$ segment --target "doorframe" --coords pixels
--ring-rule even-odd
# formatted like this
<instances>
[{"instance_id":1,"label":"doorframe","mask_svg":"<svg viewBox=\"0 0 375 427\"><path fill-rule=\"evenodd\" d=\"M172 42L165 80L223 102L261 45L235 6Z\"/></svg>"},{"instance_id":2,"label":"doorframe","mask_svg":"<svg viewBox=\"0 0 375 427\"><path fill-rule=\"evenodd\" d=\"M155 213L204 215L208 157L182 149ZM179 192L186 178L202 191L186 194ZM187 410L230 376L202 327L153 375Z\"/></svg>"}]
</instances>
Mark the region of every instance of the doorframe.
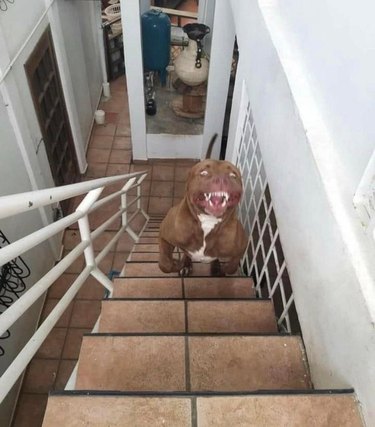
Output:
<instances>
[{"instance_id":1,"label":"doorframe","mask_svg":"<svg viewBox=\"0 0 375 427\"><path fill-rule=\"evenodd\" d=\"M47 12L47 16L49 21L56 59L66 106L68 118L72 134L79 170L82 175L86 172L88 165L85 150L86 141L83 137L78 118L79 116L74 97L74 92L72 84L72 76L69 68L62 30L58 7L58 2L54 2L54 3ZM46 6L47 8L51 0L44 0Z\"/></svg>"}]
</instances>

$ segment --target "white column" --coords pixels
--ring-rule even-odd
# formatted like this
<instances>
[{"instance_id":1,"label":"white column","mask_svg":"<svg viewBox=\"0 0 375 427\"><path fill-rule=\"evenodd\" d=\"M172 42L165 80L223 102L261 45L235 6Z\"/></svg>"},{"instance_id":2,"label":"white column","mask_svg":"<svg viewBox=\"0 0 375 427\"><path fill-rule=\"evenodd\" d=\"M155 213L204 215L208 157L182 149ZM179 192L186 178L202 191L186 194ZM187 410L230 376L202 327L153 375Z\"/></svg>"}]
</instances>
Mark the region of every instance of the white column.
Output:
<instances>
[{"instance_id":1,"label":"white column","mask_svg":"<svg viewBox=\"0 0 375 427\"><path fill-rule=\"evenodd\" d=\"M128 94L130 122L131 127L133 159L138 160L147 160L147 149L146 126L144 96L143 71L142 48L140 13L140 8L139 1L132 1L120 0L123 29L125 64Z\"/></svg>"},{"instance_id":2,"label":"white column","mask_svg":"<svg viewBox=\"0 0 375 427\"><path fill-rule=\"evenodd\" d=\"M235 30L230 3L225 0L216 0L213 29L211 27L212 35L211 51L208 83L206 109L201 157L205 157L207 147L211 138L214 133L218 133L218 139L214 146L211 158L218 158L220 153L220 143L225 114L226 105L232 61L233 50L235 38Z\"/></svg>"}]
</instances>

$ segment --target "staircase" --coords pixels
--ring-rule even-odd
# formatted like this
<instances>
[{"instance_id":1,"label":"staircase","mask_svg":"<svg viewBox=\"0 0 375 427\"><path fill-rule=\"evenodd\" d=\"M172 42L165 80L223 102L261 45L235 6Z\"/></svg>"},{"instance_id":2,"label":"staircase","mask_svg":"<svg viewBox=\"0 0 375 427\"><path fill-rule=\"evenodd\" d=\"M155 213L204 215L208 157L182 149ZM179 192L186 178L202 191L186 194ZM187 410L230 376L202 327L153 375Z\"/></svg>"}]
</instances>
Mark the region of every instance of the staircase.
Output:
<instances>
[{"instance_id":1,"label":"staircase","mask_svg":"<svg viewBox=\"0 0 375 427\"><path fill-rule=\"evenodd\" d=\"M43 426L173 426L299 426L356 427L362 424L355 396L352 390L313 390L301 337L278 333L272 302L266 299L255 298L251 278L237 276L216 278L208 277L208 265L194 263L193 276L182 278L177 275L161 273L157 266L158 250L157 238L160 218L152 218L126 263L121 278L114 278L115 286L113 297L103 300L98 332L84 336L78 366L75 390L50 393Z\"/></svg>"}]
</instances>

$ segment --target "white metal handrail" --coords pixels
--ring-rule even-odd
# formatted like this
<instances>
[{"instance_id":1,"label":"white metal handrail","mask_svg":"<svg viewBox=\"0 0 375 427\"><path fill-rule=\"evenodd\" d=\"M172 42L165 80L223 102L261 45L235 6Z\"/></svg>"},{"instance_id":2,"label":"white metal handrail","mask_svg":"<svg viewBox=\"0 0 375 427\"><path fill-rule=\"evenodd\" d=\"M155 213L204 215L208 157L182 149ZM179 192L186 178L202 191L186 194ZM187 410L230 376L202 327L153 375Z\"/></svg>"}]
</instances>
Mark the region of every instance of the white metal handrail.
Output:
<instances>
[{"instance_id":1,"label":"white metal handrail","mask_svg":"<svg viewBox=\"0 0 375 427\"><path fill-rule=\"evenodd\" d=\"M131 223L138 214L144 215L146 225L149 218L141 205L141 185L148 172L138 172L129 174L97 179L80 183L8 196L0 197L0 219L10 217L81 195L87 194L73 213L26 236L0 249L0 267L41 243L61 232L74 223L78 222L81 242L73 249L0 315L0 336L12 326L40 297L44 295L51 285L83 254L86 265L54 308L0 378L0 403L2 402L18 379L82 286L87 278L91 275L97 279L111 294L113 290L112 281L97 267L126 231L137 242L140 236L131 227ZM119 202L119 210L108 218L94 230L90 230L89 215L117 198ZM121 225L119 229L103 249L95 256L92 242L98 237L118 218L121 218ZM123 188L99 199L100 195L106 187L119 182L124 182ZM136 196L129 204L127 197L129 191L136 188ZM135 209L128 218L129 208L135 205Z\"/></svg>"}]
</instances>

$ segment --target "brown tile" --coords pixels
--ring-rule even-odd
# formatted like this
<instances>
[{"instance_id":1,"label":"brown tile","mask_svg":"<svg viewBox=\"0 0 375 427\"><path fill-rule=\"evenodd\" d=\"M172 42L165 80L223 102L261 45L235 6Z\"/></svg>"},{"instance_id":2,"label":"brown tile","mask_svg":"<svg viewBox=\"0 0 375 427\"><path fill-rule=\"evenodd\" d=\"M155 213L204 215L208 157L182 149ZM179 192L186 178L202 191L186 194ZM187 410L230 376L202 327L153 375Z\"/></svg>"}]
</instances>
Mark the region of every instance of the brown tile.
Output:
<instances>
[{"instance_id":1,"label":"brown tile","mask_svg":"<svg viewBox=\"0 0 375 427\"><path fill-rule=\"evenodd\" d=\"M85 177L90 178L100 178L106 176L107 163L90 163L85 174Z\"/></svg>"},{"instance_id":2,"label":"brown tile","mask_svg":"<svg viewBox=\"0 0 375 427\"><path fill-rule=\"evenodd\" d=\"M113 149L120 150L131 150L132 148L131 138L128 136L115 136L113 144Z\"/></svg>"},{"instance_id":3,"label":"brown tile","mask_svg":"<svg viewBox=\"0 0 375 427\"><path fill-rule=\"evenodd\" d=\"M78 258L67 268L66 273L80 273L82 270L84 266L84 256L82 255ZM64 257L68 254L69 250L64 250Z\"/></svg>"},{"instance_id":4,"label":"brown tile","mask_svg":"<svg viewBox=\"0 0 375 427\"><path fill-rule=\"evenodd\" d=\"M109 161L110 164L130 164L131 160L132 154L130 150L123 150L113 149L110 156Z\"/></svg>"},{"instance_id":5,"label":"brown tile","mask_svg":"<svg viewBox=\"0 0 375 427\"><path fill-rule=\"evenodd\" d=\"M247 298L255 295L252 286L253 281L249 278L220 277L216 278L210 277L203 278L195 277L185 277L183 280L185 288L185 293L187 298Z\"/></svg>"},{"instance_id":6,"label":"brown tile","mask_svg":"<svg viewBox=\"0 0 375 427\"><path fill-rule=\"evenodd\" d=\"M156 244L146 244L136 243L133 248L133 252L159 252L159 246L156 242Z\"/></svg>"},{"instance_id":7,"label":"brown tile","mask_svg":"<svg viewBox=\"0 0 375 427\"><path fill-rule=\"evenodd\" d=\"M65 231L63 241L64 247L66 250L70 250L75 248L80 242L81 241L80 236L80 234L78 230L69 230L69 229Z\"/></svg>"},{"instance_id":8,"label":"brown tile","mask_svg":"<svg viewBox=\"0 0 375 427\"><path fill-rule=\"evenodd\" d=\"M130 124L123 123L119 123L116 129L116 136L121 136L130 137L131 135L131 129Z\"/></svg>"},{"instance_id":9,"label":"brown tile","mask_svg":"<svg viewBox=\"0 0 375 427\"><path fill-rule=\"evenodd\" d=\"M86 280L77 294L76 299L97 300L101 301L100 300L104 297L105 291L105 287L100 283L92 276L89 276Z\"/></svg>"},{"instance_id":10,"label":"brown tile","mask_svg":"<svg viewBox=\"0 0 375 427\"><path fill-rule=\"evenodd\" d=\"M90 148L89 149L87 153L87 160L89 164L94 163L108 163L111 151L110 149Z\"/></svg>"},{"instance_id":11,"label":"brown tile","mask_svg":"<svg viewBox=\"0 0 375 427\"><path fill-rule=\"evenodd\" d=\"M152 166L148 164L131 164L130 167L130 172L143 172L148 171L148 173L145 179L147 182L147 180L151 180L152 176Z\"/></svg>"},{"instance_id":12,"label":"brown tile","mask_svg":"<svg viewBox=\"0 0 375 427\"><path fill-rule=\"evenodd\" d=\"M67 383L74 369L77 362L77 360L61 360L60 363L58 370L57 376L54 389L57 390L64 390Z\"/></svg>"},{"instance_id":13,"label":"brown tile","mask_svg":"<svg viewBox=\"0 0 375 427\"><path fill-rule=\"evenodd\" d=\"M185 350L184 337L158 336L125 336L85 336L82 343L77 376L76 389L116 390L131 391L185 391ZM113 366L117 366L116 375L113 375ZM96 368L101 365L101 369Z\"/></svg>"},{"instance_id":14,"label":"brown tile","mask_svg":"<svg viewBox=\"0 0 375 427\"><path fill-rule=\"evenodd\" d=\"M113 231L105 231L97 237L93 242L93 247L95 251L101 251L112 239L115 235L116 233ZM112 249L113 251L114 249L115 245Z\"/></svg>"},{"instance_id":15,"label":"brown tile","mask_svg":"<svg viewBox=\"0 0 375 427\"><path fill-rule=\"evenodd\" d=\"M158 181L152 181L150 193L153 197L170 197L173 193L174 183L172 182Z\"/></svg>"},{"instance_id":16,"label":"brown tile","mask_svg":"<svg viewBox=\"0 0 375 427\"><path fill-rule=\"evenodd\" d=\"M114 140L113 136L103 135L93 135L93 136L90 141L89 147L90 149L94 148L105 149L111 149Z\"/></svg>"},{"instance_id":17,"label":"brown tile","mask_svg":"<svg viewBox=\"0 0 375 427\"><path fill-rule=\"evenodd\" d=\"M94 125L93 134L95 136L102 135L113 136L115 133L116 129L116 125L113 123L108 123L104 125Z\"/></svg>"},{"instance_id":18,"label":"brown tile","mask_svg":"<svg viewBox=\"0 0 375 427\"><path fill-rule=\"evenodd\" d=\"M134 426L145 427L158 426L191 427L191 402L189 398L170 397L136 397L114 396L53 396L49 399L43 427L69 427L81 425L100 426L107 426L109 420L112 427Z\"/></svg>"},{"instance_id":19,"label":"brown tile","mask_svg":"<svg viewBox=\"0 0 375 427\"><path fill-rule=\"evenodd\" d=\"M213 333L211 332L240 333L277 333L277 327L272 301L226 301L190 301L187 303L188 315L188 330L190 333L199 332Z\"/></svg>"},{"instance_id":20,"label":"brown tile","mask_svg":"<svg viewBox=\"0 0 375 427\"><path fill-rule=\"evenodd\" d=\"M210 390L215 391L246 391L281 389L296 389L301 390L310 388L309 376L304 363L301 341L299 337L257 336L239 336L233 337L227 336L203 337L189 337L189 344L191 390L196 391Z\"/></svg>"},{"instance_id":21,"label":"brown tile","mask_svg":"<svg viewBox=\"0 0 375 427\"><path fill-rule=\"evenodd\" d=\"M106 274L107 274L110 272L112 265L115 252L110 252L99 262L98 266L100 270ZM97 252L95 252L95 257L97 257L99 253Z\"/></svg>"},{"instance_id":22,"label":"brown tile","mask_svg":"<svg viewBox=\"0 0 375 427\"><path fill-rule=\"evenodd\" d=\"M117 278L114 282L114 292L113 297L116 298L182 298L182 289L181 278Z\"/></svg>"},{"instance_id":23,"label":"brown tile","mask_svg":"<svg viewBox=\"0 0 375 427\"><path fill-rule=\"evenodd\" d=\"M129 173L129 169L130 165L128 164L111 164L113 163L109 164L108 165L106 172L106 176L110 176L127 174Z\"/></svg>"},{"instance_id":24,"label":"brown tile","mask_svg":"<svg viewBox=\"0 0 375 427\"><path fill-rule=\"evenodd\" d=\"M112 124L117 124L117 123L119 119L119 113L111 112L106 112L105 116L105 120L107 124L114 123Z\"/></svg>"},{"instance_id":25,"label":"brown tile","mask_svg":"<svg viewBox=\"0 0 375 427\"><path fill-rule=\"evenodd\" d=\"M185 310L183 301L125 301L107 300L102 302L102 308L99 331L111 333L119 332L124 333L181 333L185 332Z\"/></svg>"},{"instance_id":26,"label":"brown tile","mask_svg":"<svg viewBox=\"0 0 375 427\"><path fill-rule=\"evenodd\" d=\"M133 239L128 233L124 233L120 238L117 244L116 249L117 252L122 252L129 253L132 249L135 243Z\"/></svg>"},{"instance_id":27,"label":"brown tile","mask_svg":"<svg viewBox=\"0 0 375 427\"><path fill-rule=\"evenodd\" d=\"M109 100L104 103L102 103L102 107L104 111L109 112L115 112L120 113L119 115L121 116L121 113L128 110L126 101L125 96L122 95L121 97L117 95L118 96L112 96ZM121 119L120 117L119 122L121 122L122 118Z\"/></svg>"},{"instance_id":28,"label":"brown tile","mask_svg":"<svg viewBox=\"0 0 375 427\"><path fill-rule=\"evenodd\" d=\"M153 165L152 179L154 180L165 181L173 181L174 179L174 166L170 165Z\"/></svg>"},{"instance_id":29,"label":"brown tile","mask_svg":"<svg viewBox=\"0 0 375 427\"><path fill-rule=\"evenodd\" d=\"M188 166L178 165L178 167L176 167L175 176L175 181L186 183L188 176L192 166Z\"/></svg>"},{"instance_id":30,"label":"brown tile","mask_svg":"<svg viewBox=\"0 0 375 427\"><path fill-rule=\"evenodd\" d=\"M112 194L121 190L124 185L124 181L123 183L121 179L119 182L116 182L105 187L102 193L102 197L104 198L104 197Z\"/></svg>"},{"instance_id":31,"label":"brown tile","mask_svg":"<svg viewBox=\"0 0 375 427\"><path fill-rule=\"evenodd\" d=\"M279 427L279 426L298 427L306 426L323 427L362 427L362 423L354 396L336 395L284 395L280 396L264 395L262 396L204 397L197 398L197 411L200 427L225 426L231 425L236 426Z\"/></svg>"},{"instance_id":32,"label":"brown tile","mask_svg":"<svg viewBox=\"0 0 375 427\"><path fill-rule=\"evenodd\" d=\"M128 259L129 253L130 252L116 252L115 254L113 266L113 270L116 271L121 272L127 259Z\"/></svg>"},{"instance_id":33,"label":"brown tile","mask_svg":"<svg viewBox=\"0 0 375 427\"><path fill-rule=\"evenodd\" d=\"M128 218L130 218L130 214L134 212L138 209L137 205L137 201L135 201L136 197L132 196L128 196L127 198L128 210ZM149 201L148 197L142 196L139 201L140 201L140 206L146 213L148 210L148 205ZM132 222L131 226L133 224Z\"/></svg>"},{"instance_id":34,"label":"brown tile","mask_svg":"<svg viewBox=\"0 0 375 427\"><path fill-rule=\"evenodd\" d=\"M147 180L146 180L142 182L141 187L141 196L149 196L151 191L151 181ZM129 195L137 195L137 189L134 188L134 189L129 190Z\"/></svg>"},{"instance_id":35,"label":"brown tile","mask_svg":"<svg viewBox=\"0 0 375 427\"><path fill-rule=\"evenodd\" d=\"M140 213L132 220L130 225L133 230L134 231L138 234L141 232L145 225L146 221L146 220L143 214L141 213ZM143 203L143 197L142 199L142 203ZM145 201L146 199L146 198L144 199Z\"/></svg>"},{"instance_id":36,"label":"brown tile","mask_svg":"<svg viewBox=\"0 0 375 427\"><path fill-rule=\"evenodd\" d=\"M158 230L157 230L146 228L142 234L142 236L147 237L158 237L159 233Z\"/></svg>"},{"instance_id":37,"label":"brown tile","mask_svg":"<svg viewBox=\"0 0 375 427\"><path fill-rule=\"evenodd\" d=\"M191 276L212 276L211 272L211 268L210 264L206 263L193 262L192 267L192 271Z\"/></svg>"},{"instance_id":38,"label":"brown tile","mask_svg":"<svg viewBox=\"0 0 375 427\"><path fill-rule=\"evenodd\" d=\"M141 244L158 244L158 237L143 237L143 233L142 236L140 238L138 243Z\"/></svg>"},{"instance_id":39,"label":"brown tile","mask_svg":"<svg viewBox=\"0 0 375 427\"><path fill-rule=\"evenodd\" d=\"M125 276L130 277L173 277L178 276L178 273L164 273L160 270L157 262L128 262L125 267Z\"/></svg>"},{"instance_id":40,"label":"brown tile","mask_svg":"<svg viewBox=\"0 0 375 427\"><path fill-rule=\"evenodd\" d=\"M15 427L39 427L42 425L45 409L47 405L48 395L46 394L40 394L22 393L19 397L16 410L15 415L12 426Z\"/></svg>"},{"instance_id":41,"label":"brown tile","mask_svg":"<svg viewBox=\"0 0 375 427\"><path fill-rule=\"evenodd\" d=\"M181 182L175 182L174 185L174 190L173 194L174 198L181 198L184 196L185 192L186 184Z\"/></svg>"},{"instance_id":42,"label":"brown tile","mask_svg":"<svg viewBox=\"0 0 375 427\"><path fill-rule=\"evenodd\" d=\"M138 262L147 261L145 262L154 261L154 262L158 261L159 257L159 253L131 253L129 260L129 261Z\"/></svg>"},{"instance_id":43,"label":"brown tile","mask_svg":"<svg viewBox=\"0 0 375 427\"><path fill-rule=\"evenodd\" d=\"M30 393L48 393L53 387L56 377L58 368L59 360L45 359L40 359L34 358L30 363L27 369L24 380L23 385L23 391Z\"/></svg>"},{"instance_id":44,"label":"brown tile","mask_svg":"<svg viewBox=\"0 0 375 427\"><path fill-rule=\"evenodd\" d=\"M65 340L67 329L65 328L60 328L54 327L36 354L36 357L40 358L55 359L59 359L61 355Z\"/></svg>"},{"instance_id":45,"label":"brown tile","mask_svg":"<svg viewBox=\"0 0 375 427\"><path fill-rule=\"evenodd\" d=\"M48 298L55 298L60 299L66 292L69 288L73 282L78 276L78 274L63 273L57 280L53 283L48 292Z\"/></svg>"},{"instance_id":46,"label":"brown tile","mask_svg":"<svg viewBox=\"0 0 375 427\"><path fill-rule=\"evenodd\" d=\"M68 327L72 311L73 305L73 303L70 303L69 305L62 315L60 319L55 326L58 327ZM44 321L59 301L59 299L55 299L49 298L46 301L42 312L41 321Z\"/></svg>"},{"instance_id":47,"label":"brown tile","mask_svg":"<svg viewBox=\"0 0 375 427\"><path fill-rule=\"evenodd\" d=\"M89 217L89 221L91 230L95 230L105 222L119 212L120 207L120 203L119 199L114 201L110 202L98 209L91 213ZM117 230L120 228L121 218L117 217L113 222L106 227L107 230Z\"/></svg>"},{"instance_id":48,"label":"brown tile","mask_svg":"<svg viewBox=\"0 0 375 427\"><path fill-rule=\"evenodd\" d=\"M70 322L70 327L77 328L88 328L92 329L96 322L100 313L100 301L90 300L75 300L74 303L72 314Z\"/></svg>"},{"instance_id":49,"label":"brown tile","mask_svg":"<svg viewBox=\"0 0 375 427\"><path fill-rule=\"evenodd\" d=\"M150 197L149 200L149 208L148 210L150 214L166 214L172 206L173 205L172 200L172 198L162 197Z\"/></svg>"},{"instance_id":50,"label":"brown tile","mask_svg":"<svg viewBox=\"0 0 375 427\"><path fill-rule=\"evenodd\" d=\"M77 360L79 356L80 349L83 335L86 333L90 333L92 329L82 328L76 328L70 327L68 330L62 356L63 359L70 359Z\"/></svg>"}]
</instances>

